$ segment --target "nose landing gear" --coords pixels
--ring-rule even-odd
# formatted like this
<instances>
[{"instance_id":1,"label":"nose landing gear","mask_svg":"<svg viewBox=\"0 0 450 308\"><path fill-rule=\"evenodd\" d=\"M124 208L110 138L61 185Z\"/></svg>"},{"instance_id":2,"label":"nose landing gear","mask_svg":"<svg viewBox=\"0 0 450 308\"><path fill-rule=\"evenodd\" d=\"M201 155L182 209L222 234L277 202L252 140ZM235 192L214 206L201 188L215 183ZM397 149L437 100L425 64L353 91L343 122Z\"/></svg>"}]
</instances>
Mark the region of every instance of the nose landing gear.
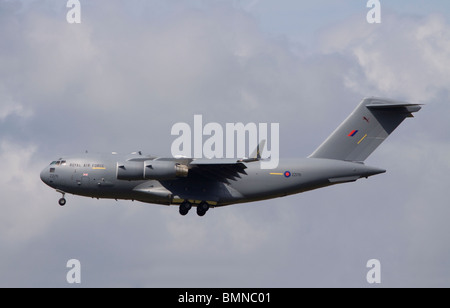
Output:
<instances>
[{"instance_id":1,"label":"nose landing gear","mask_svg":"<svg viewBox=\"0 0 450 308\"><path fill-rule=\"evenodd\" d=\"M62 198L59 199L58 202L60 206L64 206L66 204L65 193L65 192L58 190L56 191L62 194Z\"/></svg>"}]
</instances>

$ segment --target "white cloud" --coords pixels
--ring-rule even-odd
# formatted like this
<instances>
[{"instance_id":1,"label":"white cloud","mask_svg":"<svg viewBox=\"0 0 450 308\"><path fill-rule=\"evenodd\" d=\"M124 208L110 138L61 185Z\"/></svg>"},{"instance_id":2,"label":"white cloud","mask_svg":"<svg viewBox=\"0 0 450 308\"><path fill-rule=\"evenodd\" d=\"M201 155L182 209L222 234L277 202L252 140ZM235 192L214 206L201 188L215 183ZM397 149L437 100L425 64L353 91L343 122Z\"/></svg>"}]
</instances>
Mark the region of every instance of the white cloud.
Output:
<instances>
[{"instance_id":1,"label":"white cloud","mask_svg":"<svg viewBox=\"0 0 450 308\"><path fill-rule=\"evenodd\" d=\"M382 24L375 25L362 22L358 19L354 18L326 31L322 38L322 49L328 53L337 52L348 57L354 57L359 65L346 73L346 83L349 88L358 93L376 92L384 96L400 97L415 102L426 102L436 97L442 89L447 89L450 81L450 76L445 68L450 65L450 26L442 16L437 14L424 17L401 17L397 15L384 14Z\"/></svg>"}]
</instances>

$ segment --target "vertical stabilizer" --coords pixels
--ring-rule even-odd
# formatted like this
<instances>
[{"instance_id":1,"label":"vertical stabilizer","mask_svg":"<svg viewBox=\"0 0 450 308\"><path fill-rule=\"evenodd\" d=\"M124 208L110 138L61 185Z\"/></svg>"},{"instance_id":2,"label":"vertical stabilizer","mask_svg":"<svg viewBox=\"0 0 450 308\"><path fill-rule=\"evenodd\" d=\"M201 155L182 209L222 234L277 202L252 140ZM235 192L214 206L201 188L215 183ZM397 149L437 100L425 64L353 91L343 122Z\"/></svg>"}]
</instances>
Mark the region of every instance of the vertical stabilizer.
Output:
<instances>
[{"instance_id":1,"label":"vertical stabilizer","mask_svg":"<svg viewBox=\"0 0 450 308\"><path fill-rule=\"evenodd\" d=\"M339 127L308 157L315 158L324 158L348 161L363 162L401 123L406 117L413 117L412 113L419 111L422 108L417 104L413 104L387 99L371 97L373 98L365 98Z\"/></svg>"}]
</instances>

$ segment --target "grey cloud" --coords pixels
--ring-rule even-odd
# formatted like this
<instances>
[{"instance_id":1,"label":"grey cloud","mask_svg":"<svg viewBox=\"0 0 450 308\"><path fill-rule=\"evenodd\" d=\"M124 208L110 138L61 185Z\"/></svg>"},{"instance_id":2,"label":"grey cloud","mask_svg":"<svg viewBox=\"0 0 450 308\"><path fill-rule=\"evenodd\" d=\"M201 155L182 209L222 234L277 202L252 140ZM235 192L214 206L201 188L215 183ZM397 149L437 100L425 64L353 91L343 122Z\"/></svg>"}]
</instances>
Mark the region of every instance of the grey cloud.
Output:
<instances>
[{"instance_id":1,"label":"grey cloud","mask_svg":"<svg viewBox=\"0 0 450 308\"><path fill-rule=\"evenodd\" d=\"M448 89L445 72L435 61L446 64L448 24L438 16L383 20L383 28L367 28L358 21L350 20L324 28L320 50L308 54L285 37L270 36L262 31L255 15L223 2L189 4L182 1L144 1L83 3L82 25L70 25L65 22L66 8L58 2L34 1L21 6L0 0L0 36L5 43L0 50L0 127L0 159L4 176L0 182L3 214L0 218L0 286L65 286L66 261L78 257L82 264L82 286L228 287L366 286L367 259L379 258L383 267L382 286L448 286L449 275L438 268L448 268L448 255L445 197L448 163L448 122L442 117L448 110ZM58 195L40 183L38 171L57 156L89 149L95 151L132 151L140 149L158 154L169 154L172 137L169 130L175 122L192 122L194 114L203 114L205 122L280 122L281 157L309 155L348 114L362 97L373 94L416 100L429 104L413 120L409 119L374 154L367 163L388 169L388 173L366 180L289 197L211 210L203 220L195 216L179 217L176 208L120 201L98 200L69 196L67 206L61 209L57 204Z\"/></svg>"}]
</instances>

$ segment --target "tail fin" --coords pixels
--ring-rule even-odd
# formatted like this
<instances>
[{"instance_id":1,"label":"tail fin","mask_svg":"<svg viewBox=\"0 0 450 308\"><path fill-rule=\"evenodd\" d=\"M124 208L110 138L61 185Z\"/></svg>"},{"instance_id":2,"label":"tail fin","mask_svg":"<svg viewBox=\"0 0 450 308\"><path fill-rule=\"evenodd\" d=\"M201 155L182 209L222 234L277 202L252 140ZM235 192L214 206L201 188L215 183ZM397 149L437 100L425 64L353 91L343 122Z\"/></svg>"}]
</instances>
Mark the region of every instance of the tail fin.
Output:
<instances>
[{"instance_id":1,"label":"tail fin","mask_svg":"<svg viewBox=\"0 0 450 308\"><path fill-rule=\"evenodd\" d=\"M359 162L363 162L400 124L406 117L413 117L412 113L419 111L422 108L417 104L412 104L386 99L371 97L373 98L365 98L342 124L308 157L315 158L326 158L340 160Z\"/></svg>"}]
</instances>

